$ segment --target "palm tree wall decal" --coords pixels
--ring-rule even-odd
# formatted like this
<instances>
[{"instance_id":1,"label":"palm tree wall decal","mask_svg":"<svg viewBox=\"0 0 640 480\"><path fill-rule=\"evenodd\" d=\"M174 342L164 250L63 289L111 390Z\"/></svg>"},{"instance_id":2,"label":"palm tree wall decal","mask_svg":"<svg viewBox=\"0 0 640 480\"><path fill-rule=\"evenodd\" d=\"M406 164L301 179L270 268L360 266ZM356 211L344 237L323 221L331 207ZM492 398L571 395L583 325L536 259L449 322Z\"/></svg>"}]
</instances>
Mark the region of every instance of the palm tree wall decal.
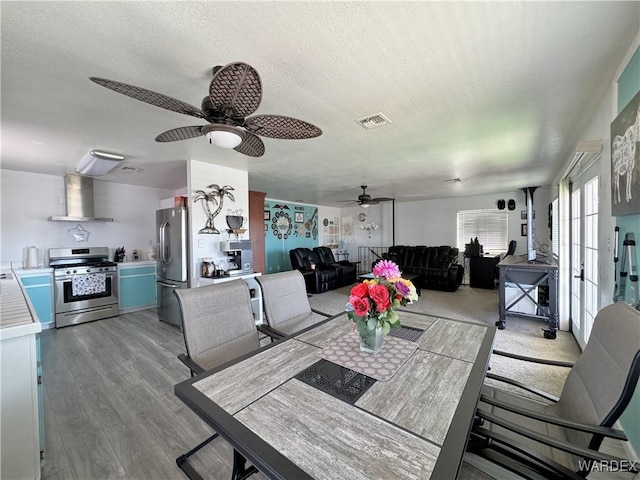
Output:
<instances>
[{"instance_id":1,"label":"palm tree wall decal","mask_svg":"<svg viewBox=\"0 0 640 480\"><path fill-rule=\"evenodd\" d=\"M204 210L208 217L205 226L197 233L202 234L220 234L219 230L215 229L214 220L215 218L221 211L223 207L224 196L229 197L230 200L235 202L234 196L231 192L235 189L228 185L221 187L217 184L213 184L205 187L212 190L208 193L203 190L199 190L195 191L196 195L194 202L202 201ZM215 211L211 211L210 203L217 207Z\"/></svg>"}]
</instances>

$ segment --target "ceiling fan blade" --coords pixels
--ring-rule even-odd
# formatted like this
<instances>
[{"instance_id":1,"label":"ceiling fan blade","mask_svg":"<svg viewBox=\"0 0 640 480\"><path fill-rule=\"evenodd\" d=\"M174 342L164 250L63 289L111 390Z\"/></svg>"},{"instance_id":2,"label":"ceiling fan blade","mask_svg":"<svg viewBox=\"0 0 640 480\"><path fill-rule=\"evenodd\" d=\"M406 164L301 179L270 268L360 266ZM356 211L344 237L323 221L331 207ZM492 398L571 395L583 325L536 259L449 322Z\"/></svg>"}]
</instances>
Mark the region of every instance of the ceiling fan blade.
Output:
<instances>
[{"instance_id":1,"label":"ceiling fan blade","mask_svg":"<svg viewBox=\"0 0 640 480\"><path fill-rule=\"evenodd\" d=\"M254 157L259 157L263 155L265 151L264 144L260 138L253 134L249 132L245 132L245 137L241 144L233 149L246 155Z\"/></svg>"},{"instance_id":2,"label":"ceiling fan blade","mask_svg":"<svg viewBox=\"0 0 640 480\"><path fill-rule=\"evenodd\" d=\"M204 135L202 131L203 126L189 126L185 127L181 127L169 130L162 133L158 135L155 139L158 142L170 142L190 139Z\"/></svg>"},{"instance_id":3,"label":"ceiling fan blade","mask_svg":"<svg viewBox=\"0 0 640 480\"><path fill-rule=\"evenodd\" d=\"M287 116L266 114L268 115L257 115L246 119L244 126L255 134L265 137L280 139L303 139L316 137L322 135L322 130L315 126L307 122Z\"/></svg>"},{"instance_id":4,"label":"ceiling fan blade","mask_svg":"<svg viewBox=\"0 0 640 480\"><path fill-rule=\"evenodd\" d=\"M385 197L377 197L371 199L371 202L375 202L377 203L382 202L393 201L394 199L395 198Z\"/></svg>"},{"instance_id":5,"label":"ceiling fan blade","mask_svg":"<svg viewBox=\"0 0 640 480\"><path fill-rule=\"evenodd\" d=\"M187 103L159 93L149 90L124 83L97 77L90 77L90 80L102 86L140 101L172 111L179 113L193 116L199 118L204 118L203 112L198 108Z\"/></svg>"},{"instance_id":6,"label":"ceiling fan blade","mask_svg":"<svg viewBox=\"0 0 640 480\"><path fill-rule=\"evenodd\" d=\"M245 117L256 111L261 101L262 95L262 87L260 77L257 71L249 65L241 62L235 62L227 65L219 69L214 75L210 84L209 93L210 98L213 105L216 110L223 111L225 107L232 107L240 116Z\"/></svg>"}]
</instances>

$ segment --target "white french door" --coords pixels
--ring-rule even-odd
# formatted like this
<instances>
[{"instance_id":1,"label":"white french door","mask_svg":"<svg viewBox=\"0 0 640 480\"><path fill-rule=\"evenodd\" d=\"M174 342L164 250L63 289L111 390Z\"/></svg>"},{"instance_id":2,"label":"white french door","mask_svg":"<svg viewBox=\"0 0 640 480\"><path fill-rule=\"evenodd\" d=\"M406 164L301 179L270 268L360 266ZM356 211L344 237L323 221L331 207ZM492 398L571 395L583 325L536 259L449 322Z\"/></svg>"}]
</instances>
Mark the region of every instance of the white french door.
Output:
<instances>
[{"instance_id":1,"label":"white french door","mask_svg":"<svg viewBox=\"0 0 640 480\"><path fill-rule=\"evenodd\" d=\"M572 331L580 346L584 348L591 332L593 321L598 309L598 215L599 177L595 174L599 165L596 163L583 172L571 185L570 220L570 270L571 274L570 285L570 311Z\"/></svg>"}]
</instances>

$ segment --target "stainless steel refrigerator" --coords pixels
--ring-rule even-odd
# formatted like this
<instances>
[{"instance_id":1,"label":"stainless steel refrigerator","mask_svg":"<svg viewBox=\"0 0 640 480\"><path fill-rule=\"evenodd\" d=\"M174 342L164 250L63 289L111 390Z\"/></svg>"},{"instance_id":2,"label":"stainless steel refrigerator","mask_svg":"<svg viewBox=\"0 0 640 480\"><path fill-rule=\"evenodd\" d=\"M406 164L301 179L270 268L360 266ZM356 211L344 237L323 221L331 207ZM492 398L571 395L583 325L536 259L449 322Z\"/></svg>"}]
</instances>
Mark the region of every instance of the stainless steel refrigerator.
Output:
<instances>
[{"instance_id":1,"label":"stainless steel refrigerator","mask_svg":"<svg viewBox=\"0 0 640 480\"><path fill-rule=\"evenodd\" d=\"M156 230L158 249L157 299L158 305L157 312L160 320L177 326L181 325L180 309L174 291L178 288L189 288L189 255L188 210L184 207L176 207L156 211Z\"/></svg>"}]
</instances>

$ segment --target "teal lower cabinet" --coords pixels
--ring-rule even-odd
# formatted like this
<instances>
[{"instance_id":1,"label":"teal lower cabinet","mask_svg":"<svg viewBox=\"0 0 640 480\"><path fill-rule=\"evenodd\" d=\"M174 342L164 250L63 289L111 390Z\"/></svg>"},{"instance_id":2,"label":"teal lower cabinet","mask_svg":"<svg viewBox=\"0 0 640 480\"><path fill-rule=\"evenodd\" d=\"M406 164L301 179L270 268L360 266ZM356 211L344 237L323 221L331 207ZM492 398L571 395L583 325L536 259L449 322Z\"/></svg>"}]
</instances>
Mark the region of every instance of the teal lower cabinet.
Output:
<instances>
[{"instance_id":1,"label":"teal lower cabinet","mask_svg":"<svg viewBox=\"0 0 640 480\"><path fill-rule=\"evenodd\" d=\"M53 300L52 274L46 274L44 275L20 275L19 279L29 300L35 311L38 321L43 324L53 324L54 319Z\"/></svg>"},{"instance_id":2,"label":"teal lower cabinet","mask_svg":"<svg viewBox=\"0 0 640 480\"><path fill-rule=\"evenodd\" d=\"M129 311L139 310L156 306L157 297L156 276L156 265L132 266L120 266L118 271L119 273L119 306L122 313Z\"/></svg>"}]
</instances>

